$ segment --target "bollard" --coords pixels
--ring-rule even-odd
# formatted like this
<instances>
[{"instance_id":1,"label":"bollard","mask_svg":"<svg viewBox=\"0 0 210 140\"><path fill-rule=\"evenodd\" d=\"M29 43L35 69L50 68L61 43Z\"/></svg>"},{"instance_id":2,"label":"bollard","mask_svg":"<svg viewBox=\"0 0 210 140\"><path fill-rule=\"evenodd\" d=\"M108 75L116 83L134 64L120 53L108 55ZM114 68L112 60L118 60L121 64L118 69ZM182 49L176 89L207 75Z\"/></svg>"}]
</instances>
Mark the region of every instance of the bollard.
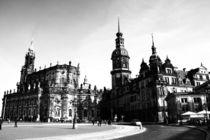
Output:
<instances>
[{"instance_id":1,"label":"bollard","mask_svg":"<svg viewBox=\"0 0 210 140\"><path fill-rule=\"evenodd\" d=\"M0 118L0 131L2 128L3 119L1 118Z\"/></svg>"},{"instance_id":2,"label":"bollard","mask_svg":"<svg viewBox=\"0 0 210 140\"><path fill-rule=\"evenodd\" d=\"M135 125L139 126L140 129L142 129L142 123L140 121L135 123L137 124Z\"/></svg>"}]
</instances>

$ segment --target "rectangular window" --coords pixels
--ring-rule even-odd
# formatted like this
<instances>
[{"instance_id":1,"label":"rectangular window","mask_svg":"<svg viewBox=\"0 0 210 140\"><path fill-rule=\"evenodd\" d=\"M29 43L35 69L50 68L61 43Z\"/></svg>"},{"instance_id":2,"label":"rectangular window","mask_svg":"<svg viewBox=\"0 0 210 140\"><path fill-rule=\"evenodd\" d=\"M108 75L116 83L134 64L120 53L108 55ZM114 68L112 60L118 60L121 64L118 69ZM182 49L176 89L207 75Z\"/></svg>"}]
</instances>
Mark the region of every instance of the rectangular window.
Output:
<instances>
[{"instance_id":1,"label":"rectangular window","mask_svg":"<svg viewBox=\"0 0 210 140\"><path fill-rule=\"evenodd\" d=\"M169 83L169 77L165 77L165 81L168 85Z\"/></svg>"},{"instance_id":2,"label":"rectangular window","mask_svg":"<svg viewBox=\"0 0 210 140\"><path fill-rule=\"evenodd\" d=\"M187 98L181 98L181 103L187 103Z\"/></svg>"},{"instance_id":3,"label":"rectangular window","mask_svg":"<svg viewBox=\"0 0 210 140\"><path fill-rule=\"evenodd\" d=\"M176 84L176 78L172 78L172 84Z\"/></svg>"},{"instance_id":4,"label":"rectangular window","mask_svg":"<svg viewBox=\"0 0 210 140\"><path fill-rule=\"evenodd\" d=\"M201 99L199 98L194 98L194 103L200 103Z\"/></svg>"}]
</instances>

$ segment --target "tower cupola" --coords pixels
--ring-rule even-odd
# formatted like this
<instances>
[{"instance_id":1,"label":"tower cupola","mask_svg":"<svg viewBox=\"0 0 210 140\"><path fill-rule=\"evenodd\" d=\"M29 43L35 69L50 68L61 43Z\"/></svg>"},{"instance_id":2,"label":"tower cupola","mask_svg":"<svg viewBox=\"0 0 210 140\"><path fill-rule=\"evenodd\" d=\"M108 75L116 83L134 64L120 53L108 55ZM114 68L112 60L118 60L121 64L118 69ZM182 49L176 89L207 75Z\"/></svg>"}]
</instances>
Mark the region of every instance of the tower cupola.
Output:
<instances>
[{"instance_id":1,"label":"tower cupola","mask_svg":"<svg viewBox=\"0 0 210 140\"><path fill-rule=\"evenodd\" d=\"M150 61L149 59L150 64L153 63L162 63L161 59L160 58L157 54L156 48L154 44L154 40L153 35L152 33L152 49L151 47L152 51L152 55L150 57Z\"/></svg>"}]
</instances>

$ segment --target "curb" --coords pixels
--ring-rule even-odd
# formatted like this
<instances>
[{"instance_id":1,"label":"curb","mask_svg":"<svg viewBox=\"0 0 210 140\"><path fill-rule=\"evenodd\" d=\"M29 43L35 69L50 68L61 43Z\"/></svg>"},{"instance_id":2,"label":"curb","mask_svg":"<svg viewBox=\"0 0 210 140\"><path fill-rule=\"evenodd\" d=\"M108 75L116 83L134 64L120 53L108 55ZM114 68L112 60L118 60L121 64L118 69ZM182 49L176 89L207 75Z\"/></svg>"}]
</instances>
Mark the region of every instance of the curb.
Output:
<instances>
[{"instance_id":1,"label":"curb","mask_svg":"<svg viewBox=\"0 0 210 140\"><path fill-rule=\"evenodd\" d=\"M207 131L207 130L194 126L185 125L181 125L182 127L192 128L193 129L197 129L205 133L206 137L205 135L206 139L206 140L210 140L210 132ZM180 125L174 124L169 124L169 126L181 127L180 126Z\"/></svg>"},{"instance_id":2,"label":"curb","mask_svg":"<svg viewBox=\"0 0 210 140\"><path fill-rule=\"evenodd\" d=\"M29 124L20 123L22 124L18 124L18 127L26 127L41 126L64 126L69 125L70 126L73 124L71 123L43 123L31 124L27 123ZM14 127L14 124L3 124L2 127ZM88 124L84 123L77 123L76 125L80 126L81 125L92 125L88 123L86 123Z\"/></svg>"},{"instance_id":3,"label":"curb","mask_svg":"<svg viewBox=\"0 0 210 140\"><path fill-rule=\"evenodd\" d=\"M185 126L189 128L197 129L205 133L206 135L206 140L210 140L210 135L208 131L202 128L201 128L194 126Z\"/></svg>"}]
</instances>

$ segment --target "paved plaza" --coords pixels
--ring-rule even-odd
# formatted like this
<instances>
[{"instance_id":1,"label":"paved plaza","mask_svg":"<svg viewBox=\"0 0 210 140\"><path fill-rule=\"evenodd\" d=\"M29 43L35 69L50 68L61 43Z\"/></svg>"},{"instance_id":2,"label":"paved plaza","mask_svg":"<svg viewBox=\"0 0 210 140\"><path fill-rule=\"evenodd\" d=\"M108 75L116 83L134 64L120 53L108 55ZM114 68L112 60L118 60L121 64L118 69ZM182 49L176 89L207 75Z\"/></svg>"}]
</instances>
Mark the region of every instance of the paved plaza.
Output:
<instances>
[{"instance_id":1,"label":"paved plaza","mask_svg":"<svg viewBox=\"0 0 210 140\"><path fill-rule=\"evenodd\" d=\"M14 128L14 124L12 123L10 124L5 124L4 123L3 128L0 132L0 140L12 140L16 139L35 140L66 140L70 138L74 140L84 140L82 139L88 140L101 139L105 140L123 137L130 135L138 134L146 130L147 129L144 129L140 130L139 127L135 126L113 125L104 125L100 126L89 124L79 124L77 125L77 129L72 129L72 124L68 123L52 123L48 124L36 123L19 123L17 128Z\"/></svg>"},{"instance_id":2,"label":"paved plaza","mask_svg":"<svg viewBox=\"0 0 210 140\"><path fill-rule=\"evenodd\" d=\"M72 123L19 123L17 128L14 127L14 123L4 123L1 131L0 132L0 140L14 140L18 139L29 140L70 140L68 139L77 140L108 140L112 139L127 140L146 140L144 139L153 140L206 140L206 133L197 129L184 126L178 126L156 125L144 125L144 128L140 130L138 126L120 125L104 125L100 126L89 124L77 124L77 129L72 129Z\"/></svg>"}]
</instances>

